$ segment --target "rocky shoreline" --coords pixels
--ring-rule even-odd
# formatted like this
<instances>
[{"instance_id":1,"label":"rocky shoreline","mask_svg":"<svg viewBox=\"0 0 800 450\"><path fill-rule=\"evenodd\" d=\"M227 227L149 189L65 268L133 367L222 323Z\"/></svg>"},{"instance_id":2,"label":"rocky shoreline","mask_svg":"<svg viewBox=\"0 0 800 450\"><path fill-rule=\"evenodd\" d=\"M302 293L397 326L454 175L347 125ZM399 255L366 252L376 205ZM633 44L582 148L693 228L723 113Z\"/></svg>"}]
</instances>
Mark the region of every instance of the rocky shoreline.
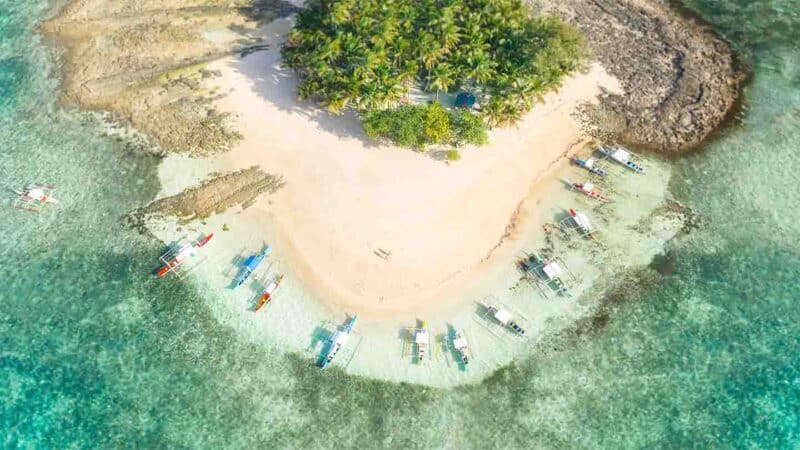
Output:
<instances>
[{"instance_id":1,"label":"rocky shoreline","mask_svg":"<svg viewBox=\"0 0 800 450\"><path fill-rule=\"evenodd\" d=\"M598 107L587 109L587 118L595 137L668 154L689 150L698 146L723 124L727 116L736 106L747 73L739 67L730 45L717 36L710 28L660 2L649 0L531 0L534 10L555 15L576 26L584 33L592 53L609 72L620 80L625 94L606 96Z\"/></svg>"}]
</instances>

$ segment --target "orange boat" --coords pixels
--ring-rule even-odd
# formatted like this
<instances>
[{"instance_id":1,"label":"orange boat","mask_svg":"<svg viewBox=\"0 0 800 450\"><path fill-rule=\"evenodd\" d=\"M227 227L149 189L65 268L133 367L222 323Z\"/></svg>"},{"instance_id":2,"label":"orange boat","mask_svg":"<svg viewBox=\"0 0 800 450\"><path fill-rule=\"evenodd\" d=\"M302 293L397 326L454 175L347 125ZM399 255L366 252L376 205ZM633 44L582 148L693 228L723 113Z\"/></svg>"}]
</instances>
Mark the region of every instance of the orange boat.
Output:
<instances>
[{"instance_id":1,"label":"orange boat","mask_svg":"<svg viewBox=\"0 0 800 450\"><path fill-rule=\"evenodd\" d=\"M255 308L255 312L257 312L266 304L270 301L272 295L279 286L285 276L282 274L278 274L269 284L265 289L264 292Z\"/></svg>"}]
</instances>

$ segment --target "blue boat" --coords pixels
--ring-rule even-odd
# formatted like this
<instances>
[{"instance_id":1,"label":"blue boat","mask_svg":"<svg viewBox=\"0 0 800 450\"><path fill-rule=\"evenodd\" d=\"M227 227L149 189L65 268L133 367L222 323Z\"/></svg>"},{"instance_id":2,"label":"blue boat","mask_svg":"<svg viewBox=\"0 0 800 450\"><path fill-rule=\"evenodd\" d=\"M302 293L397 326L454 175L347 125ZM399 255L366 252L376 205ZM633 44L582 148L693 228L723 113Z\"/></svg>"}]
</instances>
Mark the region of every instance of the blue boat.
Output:
<instances>
[{"instance_id":1,"label":"blue boat","mask_svg":"<svg viewBox=\"0 0 800 450\"><path fill-rule=\"evenodd\" d=\"M607 176L608 172L604 169L600 167L595 165L596 160L593 158L589 158L584 160L577 158L572 158L572 161L577 165L588 170L590 172L597 175L602 176Z\"/></svg>"},{"instance_id":2,"label":"blue boat","mask_svg":"<svg viewBox=\"0 0 800 450\"><path fill-rule=\"evenodd\" d=\"M333 360L339 351L348 341L351 333L356 321L357 317L354 315L346 324L335 331L332 336L328 339L329 345L326 350L326 353L320 364L320 368L325 369Z\"/></svg>"},{"instance_id":3,"label":"blue boat","mask_svg":"<svg viewBox=\"0 0 800 450\"><path fill-rule=\"evenodd\" d=\"M612 148L600 147L598 150L604 155L624 166L638 173L643 174L645 173L644 167L640 164L632 160L632 153L620 147Z\"/></svg>"},{"instance_id":4,"label":"blue boat","mask_svg":"<svg viewBox=\"0 0 800 450\"><path fill-rule=\"evenodd\" d=\"M232 288L235 289L243 284L260 265L267 256L271 253L271 249L269 245L266 245L262 251L255 255L250 256L245 260L243 269L234 281Z\"/></svg>"}]
</instances>

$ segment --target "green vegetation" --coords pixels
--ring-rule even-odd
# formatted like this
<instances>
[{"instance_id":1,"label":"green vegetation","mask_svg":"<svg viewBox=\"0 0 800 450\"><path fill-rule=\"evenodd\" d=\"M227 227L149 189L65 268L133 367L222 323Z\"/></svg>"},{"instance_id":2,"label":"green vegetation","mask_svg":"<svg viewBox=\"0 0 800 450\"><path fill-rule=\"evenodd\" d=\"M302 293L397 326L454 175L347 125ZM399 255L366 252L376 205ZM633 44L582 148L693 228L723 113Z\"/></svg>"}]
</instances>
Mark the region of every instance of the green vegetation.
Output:
<instances>
[{"instance_id":1,"label":"green vegetation","mask_svg":"<svg viewBox=\"0 0 800 450\"><path fill-rule=\"evenodd\" d=\"M481 118L466 111L460 111L450 112L437 101L427 105L403 105L395 109L377 110L368 111L362 115L363 126L368 136L374 139L388 139L399 145L421 150L431 144L443 144L457 146L468 144L482 145L487 142L487 125Z\"/></svg>"},{"instance_id":2,"label":"green vegetation","mask_svg":"<svg viewBox=\"0 0 800 450\"><path fill-rule=\"evenodd\" d=\"M397 107L413 85L432 93L468 90L476 95L483 116L490 125L502 125L516 121L548 90L557 88L565 75L578 67L584 53L583 39L575 29L552 17L533 17L530 10L519 0L311 0L307 9L301 11L283 49L283 59L300 74L299 95L303 99L315 98L335 114L349 107L366 114L365 127L379 115L383 122L397 122L413 113L401 107L392 116L374 112ZM448 122L451 127L463 120L471 130L478 129L463 115L446 121L438 110L427 110L433 116L425 120L424 142L444 142L447 136L459 135L463 142L472 142L480 137L444 131ZM404 138L397 143L418 147L421 135L418 129L415 133L403 131L394 132Z\"/></svg>"},{"instance_id":3,"label":"green vegetation","mask_svg":"<svg viewBox=\"0 0 800 450\"><path fill-rule=\"evenodd\" d=\"M452 149L453 150L449 150L446 154L446 157L447 161L456 161L460 159L461 157L460 153L458 150Z\"/></svg>"}]
</instances>

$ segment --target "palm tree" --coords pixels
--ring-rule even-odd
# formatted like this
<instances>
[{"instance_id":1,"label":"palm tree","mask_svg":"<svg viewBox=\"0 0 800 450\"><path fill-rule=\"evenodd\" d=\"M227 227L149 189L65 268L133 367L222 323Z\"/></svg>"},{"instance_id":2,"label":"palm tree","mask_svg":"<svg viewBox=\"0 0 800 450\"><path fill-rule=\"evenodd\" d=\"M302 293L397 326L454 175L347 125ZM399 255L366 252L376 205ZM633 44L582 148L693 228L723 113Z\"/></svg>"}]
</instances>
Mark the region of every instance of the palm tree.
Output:
<instances>
[{"instance_id":1,"label":"palm tree","mask_svg":"<svg viewBox=\"0 0 800 450\"><path fill-rule=\"evenodd\" d=\"M436 89L438 99L439 90L447 92L454 84L453 71L451 66L446 63L438 64L429 74L428 81L428 90L432 88Z\"/></svg>"}]
</instances>

